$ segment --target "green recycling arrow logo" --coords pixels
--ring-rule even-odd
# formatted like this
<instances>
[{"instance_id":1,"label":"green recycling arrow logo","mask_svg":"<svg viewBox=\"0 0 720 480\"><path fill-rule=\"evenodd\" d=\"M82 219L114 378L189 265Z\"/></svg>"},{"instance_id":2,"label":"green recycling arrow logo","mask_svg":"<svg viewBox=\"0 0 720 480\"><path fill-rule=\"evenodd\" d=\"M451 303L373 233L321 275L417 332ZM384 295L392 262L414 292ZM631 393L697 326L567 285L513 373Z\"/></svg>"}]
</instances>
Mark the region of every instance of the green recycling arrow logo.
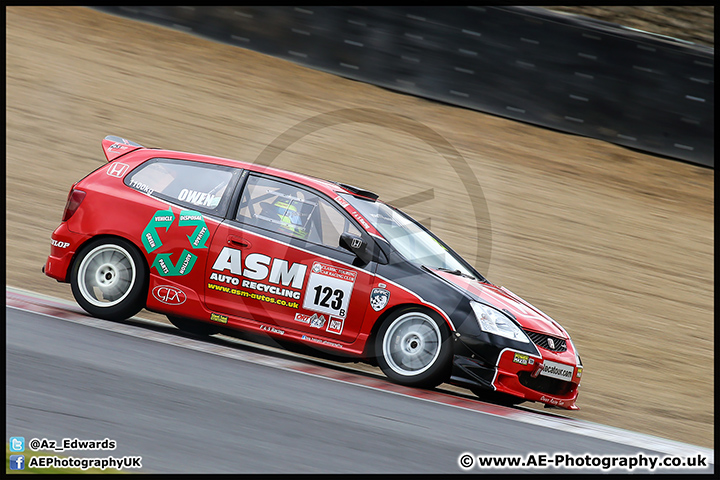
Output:
<instances>
[{"instance_id":1,"label":"green recycling arrow logo","mask_svg":"<svg viewBox=\"0 0 720 480\"><path fill-rule=\"evenodd\" d=\"M170 259L171 254L169 253L158 254L150 267L155 267L161 276L180 276L189 273L193 267L197 257L197 256L184 249L179 260L175 266Z\"/></svg>"},{"instance_id":2,"label":"green recycling arrow logo","mask_svg":"<svg viewBox=\"0 0 720 480\"><path fill-rule=\"evenodd\" d=\"M171 209L156 211L144 229L142 235L142 243L147 253L152 253L163 245L158 230L164 228L167 234L174 222L175 216ZM181 276L190 273L197 259L196 255L184 249L177 263L173 263L170 253L158 253L151 264L161 276ZM203 217L199 212L190 210L181 210L177 226L184 227L194 225L195 229L192 234L187 236L191 249L207 248L206 243L209 239L210 233Z\"/></svg>"},{"instance_id":3,"label":"green recycling arrow logo","mask_svg":"<svg viewBox=\"0 0 720 480\"><path fill-rule=\"evenodd\" d=\"M185 210L186 211L181 211L178 226L194 226L196 227L192 235L187 236L192 248L207 248L205 243L209 238L209 231L201 214L195 211Z\"/></svg>"},{"instance_id":4,"label":"green recycling arrow logo","mask_svg":"<svg viewBox=\"0 0 720 480\"><path fill-rule=\"evenodd\" d=\"M162 242L157 232L157 228L163 228L167 231L174 221L174 215L171 209L166 210L158 210L153 216L145 228L142 235L142 242L148 254L162 246Z\"/></svg>"}]
</instances>

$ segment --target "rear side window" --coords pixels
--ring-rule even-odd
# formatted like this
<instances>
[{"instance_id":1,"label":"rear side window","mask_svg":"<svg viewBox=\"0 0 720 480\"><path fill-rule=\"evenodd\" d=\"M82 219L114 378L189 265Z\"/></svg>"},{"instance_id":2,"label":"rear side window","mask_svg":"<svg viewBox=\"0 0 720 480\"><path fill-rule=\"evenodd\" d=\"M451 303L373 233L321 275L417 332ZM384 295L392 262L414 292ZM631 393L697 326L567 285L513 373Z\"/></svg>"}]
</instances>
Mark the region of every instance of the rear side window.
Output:
<instances>
[{"instance_id":1,"label":"rear side window","mask_svg":"<svg viewBox=\"0 0 720 480\"><path fill-rule=\"evenodd\" d=\"M130 187L146 194L171 202L209 213L222 213L229 200L231 183L241 170L234 168L190 161L170 159L152 159L133 171L125 177L125 184Z\"/></svg>"}]
</instances>

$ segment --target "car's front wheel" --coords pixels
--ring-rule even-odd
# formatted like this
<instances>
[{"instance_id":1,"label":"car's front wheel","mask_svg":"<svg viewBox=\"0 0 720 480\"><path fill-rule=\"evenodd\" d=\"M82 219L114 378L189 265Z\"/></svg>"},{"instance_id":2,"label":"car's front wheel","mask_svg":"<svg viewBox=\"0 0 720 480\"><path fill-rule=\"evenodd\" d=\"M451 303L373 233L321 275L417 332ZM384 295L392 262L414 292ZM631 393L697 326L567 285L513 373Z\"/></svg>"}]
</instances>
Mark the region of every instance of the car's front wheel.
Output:
<instances>
[{"instance_id":1,"label":"car's front wheel","mask_svg":"<svg viewBox=\"0 0 720 480\"><path fill-rule=\"evenodd\" d=\"M387 318L379 330L375 340L375 349L378 365L386 376L398 383L410 386L432 388L446 381L450 374L452 351L449 328L444 322L431 312L414 308L407 308L394 313Z\"/></svg>"},{"instance_id":2,"label":"car's front wheel","mask_svg":"<svg viewBox=\"0 0 720 480\"><path fill-rule=\"evenodd\" d=\"M133 244L121 238L100 238L89 242L81 251L73 264L70 279L73 296L81 307L93 316L110 320L121 320L129 318L136 314L144 307L147 294L147 269L141 255Z\"/></svg>"}]
</instances>

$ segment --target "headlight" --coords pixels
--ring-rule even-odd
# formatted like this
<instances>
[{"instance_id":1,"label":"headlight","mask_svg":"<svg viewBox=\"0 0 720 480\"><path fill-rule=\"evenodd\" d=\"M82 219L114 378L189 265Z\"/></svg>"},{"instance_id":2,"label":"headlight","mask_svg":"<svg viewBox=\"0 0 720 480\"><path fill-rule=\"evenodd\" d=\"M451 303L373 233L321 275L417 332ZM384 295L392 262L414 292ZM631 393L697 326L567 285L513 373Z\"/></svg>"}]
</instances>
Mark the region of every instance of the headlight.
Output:
<instances>
[{"instance_id":1,"label":"headlight","mask_svg":"<svg viewBox=\"0 0 720 480\"><path fill-rule=\"evenodd\" d=\"M530 341L524 333L514 322L504 315L494 309L479 303L471 301L471 306L476 316L479 325L482 331L508 338L520 342L529 343Z\"/></svg>"},{"instance_id":2,"label":"headlight","mask_svg":"<svg viewBox=\"0 0 720 480\"><path fill-rule=\"evenodd\" d=\"M583 366L578 352L577 349L572 341L573 340L569 338L569 334L568 336L568 340L572 346L574 353L575 351L576 359L576 364L578 367L582 367Z\"/></svg>"}]
</instances>

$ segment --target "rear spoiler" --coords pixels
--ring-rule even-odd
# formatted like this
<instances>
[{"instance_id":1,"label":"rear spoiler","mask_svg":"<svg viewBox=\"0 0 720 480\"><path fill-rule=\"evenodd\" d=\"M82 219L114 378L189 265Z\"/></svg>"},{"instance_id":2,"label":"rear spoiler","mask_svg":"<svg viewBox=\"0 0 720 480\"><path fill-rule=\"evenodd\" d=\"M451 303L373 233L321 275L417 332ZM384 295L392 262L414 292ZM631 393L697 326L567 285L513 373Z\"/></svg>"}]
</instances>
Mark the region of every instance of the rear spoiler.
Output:
<instances>
[{"instance_id":1,"label":"rear spoiler","mask_svg":"<svg viewBox=\"0 0 720 480\"><path fill-rule=\"evenodd\" d=\"M102 147L108 162L110 162L123 155L141 148L146 148L139 144L117 136L110 135L105 137L102 142Z\"/></svg>"}]
</instances>

